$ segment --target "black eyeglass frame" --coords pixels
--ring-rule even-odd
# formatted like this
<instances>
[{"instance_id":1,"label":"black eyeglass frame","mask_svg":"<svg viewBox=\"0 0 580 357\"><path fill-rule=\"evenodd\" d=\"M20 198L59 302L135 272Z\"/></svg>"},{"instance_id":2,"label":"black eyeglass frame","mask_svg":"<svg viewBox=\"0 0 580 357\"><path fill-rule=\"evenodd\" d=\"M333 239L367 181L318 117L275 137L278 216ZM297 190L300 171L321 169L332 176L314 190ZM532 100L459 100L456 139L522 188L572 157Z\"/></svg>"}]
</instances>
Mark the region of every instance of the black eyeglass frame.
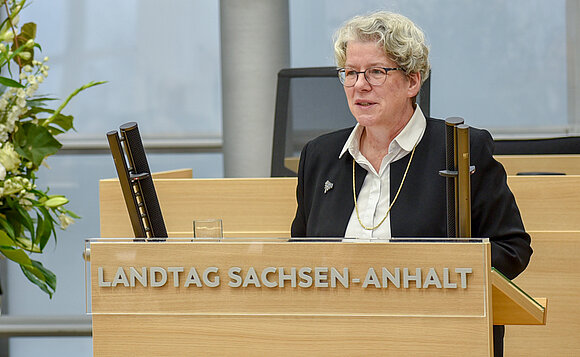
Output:
<instances>
[{"instance_id":1,"label":"black eyeglass frame","mask_svg":"<svg viewBox=\"0 0 580 357\"><path fill-rule=\"evenodd\" d=\"M359 74L363 74L366 81L371 85L382 85L386 80L389 71L399 70L404 71L404 68L400 67L372 67L362 71L356 71L352 70L352 72L356 73L356 79L352 85L346 85L345 82L346 77L345 73L347 68L337 68L337 75L339 79L343 86L348 87L354 87L358 80ZM380 83L371 83L368 76L367 77L367 72L374 69L381 69L385 71L385 75L384 80Z\"/></svg>"}]
</instances>

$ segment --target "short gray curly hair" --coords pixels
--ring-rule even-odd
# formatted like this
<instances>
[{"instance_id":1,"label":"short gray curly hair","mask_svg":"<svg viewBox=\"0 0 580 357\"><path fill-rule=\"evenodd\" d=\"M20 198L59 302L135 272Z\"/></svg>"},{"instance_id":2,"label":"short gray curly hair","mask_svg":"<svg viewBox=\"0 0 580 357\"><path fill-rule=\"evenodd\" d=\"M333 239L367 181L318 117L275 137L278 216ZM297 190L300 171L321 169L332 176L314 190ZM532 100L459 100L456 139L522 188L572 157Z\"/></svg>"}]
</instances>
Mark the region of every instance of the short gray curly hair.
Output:
<instances>
[{"instance_id":1,"label":"short gray curly hair","mask_svg":"<svg viewBox=\"0 0 580 357\"><path fill-rule=\"evenodd\" d=\"M429 49L425 42L425 37L421 29L405 16L398 14L384 11L380 11L366 15L354 17L345 23L335 34L334 48L336 61L339 67L344 67L346 60L346 49L349 41L373 41L383 48L387 57L393 60L409 74L414 73L420 73L422 85L429 75L430 67L428 57Z\"/></svg>"}]
</instances>

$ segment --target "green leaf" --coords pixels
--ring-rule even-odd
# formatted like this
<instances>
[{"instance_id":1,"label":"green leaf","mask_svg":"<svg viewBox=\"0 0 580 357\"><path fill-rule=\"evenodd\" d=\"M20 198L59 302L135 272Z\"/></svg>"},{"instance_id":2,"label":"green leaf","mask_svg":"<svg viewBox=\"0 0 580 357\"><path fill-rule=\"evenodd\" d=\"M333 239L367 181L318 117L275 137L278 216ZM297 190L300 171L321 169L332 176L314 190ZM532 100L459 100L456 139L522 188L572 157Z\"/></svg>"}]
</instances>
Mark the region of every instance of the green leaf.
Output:
<instances>
[{"instance_id":1,"label":"green leaf","mask_svg":"<svg viewBox=\"0 0 580 357\"><path fill-rule=\"evenodd\" d=\"M32 239L27 241L30 243L29 248L33 250L35 246L38 247L38 252L35 253L40 253L41 251L40 246L40 242L45 234L46 234L45 230L45 226L44 224L45 220L43 218L39 213L37 216L36 223L36 227L35 236L31 237Z\"/></svg>"},{"instance_id":2,"label":"green leaf","mask_svg":"<svg viewBox=\"0 0 580 357\"><path fill-rule=\"evenodd\" d=\"M17 248L0 246L0 252L9 259L21 265L29 265L31 264L31 260L27 254L21 249Z\"/></svg>"},{"instance_id":3,"label":"green leaf","mask_svg":"<svg viewBox=\"0 0 580 357\"><path fill-rule=\"evenodd\" d=\"M34 226L33 221L29 214L20 204L16 204L13 208L16 210L20 217L18 220L31 234L34 234Z\"/></svg>"},{"instance_id":4,"label":"green leaf","mask_svg":"<svg viewBox=\"0 0 580 357\"><path fill-rule=\"evenodd\" d=\"M14 52L9 56L9 60L13 60L19 67L23 67L25 65L31 65L34 55L33 49L28 48L23 46L26 42L22 43L22 40L19 35L16 39L19 45L18 49L13 43L11 50ZM26 60L23 59L18 55L22 52L26 52L30 53L30 59ZM12 74L8 65L9 72L12 76Z\"/></svg>"},{"instance_id":5,"label":"green leaf","mask_svg":"<svg viewBox=\"0 0 580 357\"><path fill-rule=\"evenodd\" d=\"M13 247L15 242L10 237L6 232L2 231L0 231L0 246L11 247Z\"/></svg>"},{"instance_id":6,"label":"green leaf","mask_svg":"<svg viewBox=\"0 0 580 357\"><path fill-rule=\"evenodd\" d=\"M34 40L36 36L36 27L37 29L36 23L30 22L22 25L21 28L21 33L16 36L15 43L12 47L12 49L15 53L20 51L30 53L30 58L26 60L20 57L17 57L14 59L19 66L31 65L34 57L34 47L30 48L24 46L30 39Z\"/></svg>"},{"instance_id":7,"label":"green leaf","mask_svg":"<svg viewBox=\"0 0 580 357\"><path fill-rule=\"evenodd\" d=\"M71 217L75 219L80 219L83 218L77 215L73 212L69 210L65 209L62 209L63 212Z\"/></svg>"},{"instance_id":8,"label":"green leaf","mask_svg":"<svg viewBox=\"0 0 580 357\"><path fill-rule=\"evenodd\" d=\"M33 23L34 22L29 22L24 24L21 27L21 31L20 36L24 39L26 40L24 42L25 44L28 40L33 39L33 41L36 37L37 24Z\"/></svg>"},{"instance_id":9,"label":"green leaf","mask_svg":"<svg viewBox=\"0 0 580 357\"><path fill-rule=\"evenodd\" d=\"M56 275L49 270L44 267L40 262L32 260L30 265L20 265L22 270L24 274L30 281L36 285L43 291L48 294L51 298L56 289Z\"/></svg>"},{"instance_id":10,"label":"green leaf","mask_svg":"<svg viewBox=\"0 0 580 357\"><path fill-rule=\"evenodd\" d=\"M37 232L36 241L40 247L41 251L45 247L54 231L54 222L52 217L47 209L43 207L37 207L45 218L43 219L39 216L39 220L37 224ZM56 234L54 234L55 239L56 241Z\"/></svg>"},{"instance_id":11,"label":"green leaf","mask_svg":"<svg viewBox=\"0 0 580 357\"><path fill-rule=\"evenodd\" d=\"M32 162L37 167L41 164L45 157L56 153L63 145L51 135L47 128L30 123L24 123L14 136L14 141L15 149L18 154Z\"/></svg>"},{"instance_id":12,"label":"green leaf","mask_svg":"<svg viewBox=\"0 0 580 357\"><path fill-rule=\"evenodd\" d=\"M11 239L16 236L14 230L12 226L4 217L0 216L0 225L5 232L2 232L8 235Z\"/></svg>"},{"instance_id":13,"label":"green leaf","mask_svg":"<svg viewBox=\"0 0 580 357\"><path fill-rule=\"evenodd\" d=\"M46 127L49 131L51 135L55 136L66 132L72 129L74 130L73 123L74 117L70 115L58 114L54 116L53 120L49 122L47 118L41 118L36 115L41 114L49 114L52 116L55 112L53 109L45 108L37 106L33 106L24 114L31 118L36 118L40 126Z\"/></svg>"},{"instance_id":14,"label":"green leaf","mask_svg":"<svg viewBox=\"0 0 580 357\"><path fill-rule=\"evenodd\" d=\"M27 101L27 105L31 107L30 108L28 112L35 115L41 113L53 114L54 112L54 110L52 109L37 105L40 103L35 103L34 102L35 106L32 106L33 103L31 101Z\"/></svg>"},{"instance_id":15,"label":"green leaf","mask_svg":"<svg viewBox=\"0 0 580 357\"><path fill-rule=\"evenodd\" d=\"M17 237L16 239L19 246L25 250L30 252L37 253L42 253L42 251L38 245L33 243L30 239L22 237Z\"/></svg>"},{"instance_id":16,"label":"green leaf","mask_svg":"<svg viewBox=\"0 0 580 357\"><path fill-rule=\"evenodd\" d=\"M24 86L20 83L12 79L6 77L0 76L0 84L5 86L7 87L24 88Z\"/></svg>"},{"instance_id":17,"label":"green leaf","mask_svg":"<svg viewBox=\"0 0 580 357\"><path fill-rule=\"evenodd\" d=\"M51 124L57 125L58 126L64 130L65 132L69 130L74 129L73 124L73 116L69 115L57 114L52 120Z\"/></svg>"},{"instance_id":18,"label":"green leaf","mask_svg":"<svg viewBox=\"0 0 580 357\"><path fill-rule=\"evenodd\" d=\"M30 108L31 106L31 109L42 108L45 106L47 101L55 101L59 99L52 97L42 97L38 96L31 98L27 99L27 103ZM50 111L52 114L53 110L51 109L44 109L46 111Z\"/></svg>"},{"instance_id":19,"label":"green leaf","mask_svg":"<svg viewBox=\"0 0 580 357\"><path fill-rule=\"evenodd\" d=\"M65 133L66 131L63 130L53 126L47 126L47 128L51 134L52 135L54 136Z\"/></svg>"},{"instance_id":20,"label":"green leaf","mask_svg":"<svg viewBox=\"0 0 580 357\"><path fill-rule=\"evenodd\" d=\"M6 18L1 22L0 27L0 31L5 30L11 25L8 22L9 18L5 16L2 16L2 18Z\"/></svg>"},{"instance_id":21,"label":"green leaf","mask_svg":"<svg viewBox=\"0 0 580 357\"><path fill-rule=\"evenodd\" d=\"M11 223L9 223L11 231L5 231L8 233L14 238L15 237L22 235L22 225L20 224L20 220L21 218L19 213L15 210L11 210L8 212L6 212L6 215L7 221ZM5 200L8 201L8 199Z\"/></svg>"}]
</instances>

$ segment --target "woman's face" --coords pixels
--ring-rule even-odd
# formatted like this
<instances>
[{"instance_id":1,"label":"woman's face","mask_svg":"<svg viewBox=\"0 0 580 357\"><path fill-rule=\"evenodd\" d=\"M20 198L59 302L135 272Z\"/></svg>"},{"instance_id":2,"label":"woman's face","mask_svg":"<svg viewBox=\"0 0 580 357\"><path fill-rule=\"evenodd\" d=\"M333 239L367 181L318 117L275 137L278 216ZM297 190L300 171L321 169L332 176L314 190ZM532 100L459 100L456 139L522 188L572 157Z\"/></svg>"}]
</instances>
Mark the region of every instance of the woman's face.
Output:
<instances>
[{"instance_id":1,"label":"woman's face","mask_svg":"<svg viewBox=\"0 0 580 357\"><path fill-rule=\"evenodd\" d=\"M414 111L411 98L417 95L420 85L420 81L418 73L407 78L405 72L398 70L388 71L386 81L381 85L370 85L362 73L358 75L358 79L353 87L344 87L349 107L353 115L360 125L367 127L379 126L400 130L411 117ZM385 55L382 49L373 42L349 41L347 46L345 67L360 72L373 67L380 67L395 68L399 66Z\"/></svg>"}]
</instances>

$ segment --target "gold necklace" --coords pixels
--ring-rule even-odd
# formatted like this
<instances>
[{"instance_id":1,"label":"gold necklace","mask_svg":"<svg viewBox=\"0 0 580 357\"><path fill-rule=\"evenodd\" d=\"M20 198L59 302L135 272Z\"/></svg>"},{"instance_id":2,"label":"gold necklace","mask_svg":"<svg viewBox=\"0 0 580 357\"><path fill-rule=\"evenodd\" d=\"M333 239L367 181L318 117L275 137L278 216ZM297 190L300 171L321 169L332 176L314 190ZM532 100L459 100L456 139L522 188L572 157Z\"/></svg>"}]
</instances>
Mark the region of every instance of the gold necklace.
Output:
<instances>
[{"instance_id":1,"label":"gold necklace","mask_svg":"<svg viewBox=\"0 0 580 357\"><path fill-rule=\"evenodd\" d=\"M356 191L355 168L355 161L353 157L353 193L355 208L356 213L358 221L362 228L366 230L374 230L382 225L384 221L385 221L389 214L391 209L396 201L402 188L410 166L411 162L413 158L416 146L414 146L408 163L406 168L401 182L393 201L389 206L385 216L376 226L372 227L368 227L364 225L360 217L357 202Z\"/></svg>"}]
</instances>

